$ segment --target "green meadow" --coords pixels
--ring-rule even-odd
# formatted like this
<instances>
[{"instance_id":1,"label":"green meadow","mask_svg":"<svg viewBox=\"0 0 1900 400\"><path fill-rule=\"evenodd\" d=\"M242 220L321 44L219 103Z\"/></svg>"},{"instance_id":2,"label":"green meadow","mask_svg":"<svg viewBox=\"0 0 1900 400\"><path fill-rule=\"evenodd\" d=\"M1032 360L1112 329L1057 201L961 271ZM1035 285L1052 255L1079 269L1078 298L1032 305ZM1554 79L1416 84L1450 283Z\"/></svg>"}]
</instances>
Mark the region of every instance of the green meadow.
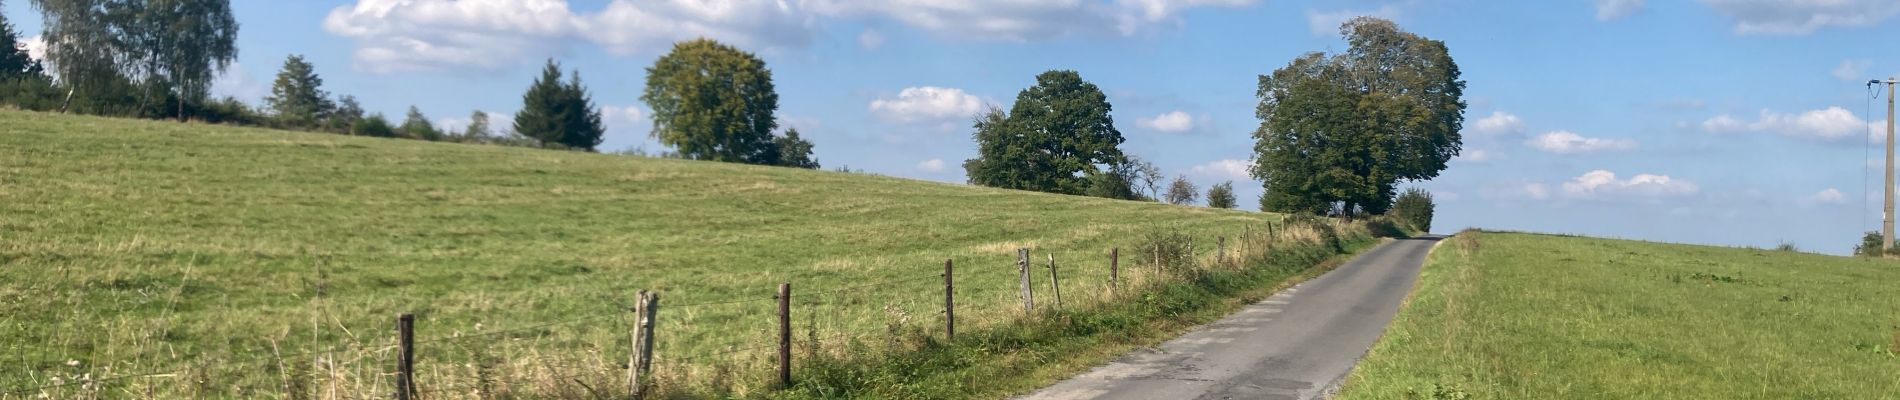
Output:
<instances>
[{"instance_id":1,"label":"green meadow","mask_svg":"<svg viewBox=\"0 0 1900 400\"><path fill-rule=\"evenodd\" d=\"M0 390L54 386L48 389L0 393L0 397L374 397L392 393L396 315L416 314L418 380L424 389L464 395L498 387L533 396L563 397L616 392L626 373L630 306L639 289L659 292L655 374L664 382L690 382L701 393L754 397L764 392L777 328L773 295L779 282L793 284L793 320L802 346L872 343L903 333L928 336L942 329L942 262L955 260L959 333L1013 325L1026 315L1016 297L1016 248L1030 248L1039 268L1055 256L1067 307L1084 307L1105 301L1110 248L1122 247L1123 279L1139 283L1156 275L1147 252L1131 249L1148 233L1164 230L1190 235L1197 258L1212 260L1217 237L1228 237L1230 250L1277 215L1004 190L859 174L601 154L380 139L221 126L0 111L0 366ZM1053 307L1045 268L1037 269L1037 307Z\"/></svg>"},{"instance_id":2,"label":"green meadow","mask_svg":"<svg viewBox=\"0 0 1900 400\"><path fill-rule=\"evenodd\" d=\"M1404 309L1346 383L1338 399L1900 399L1900 262L1889 259L1852 258L1782 251L1669 244L1533 234L1467 231L1441 243L1434 251Z\"/></svg>"}]
</instances>

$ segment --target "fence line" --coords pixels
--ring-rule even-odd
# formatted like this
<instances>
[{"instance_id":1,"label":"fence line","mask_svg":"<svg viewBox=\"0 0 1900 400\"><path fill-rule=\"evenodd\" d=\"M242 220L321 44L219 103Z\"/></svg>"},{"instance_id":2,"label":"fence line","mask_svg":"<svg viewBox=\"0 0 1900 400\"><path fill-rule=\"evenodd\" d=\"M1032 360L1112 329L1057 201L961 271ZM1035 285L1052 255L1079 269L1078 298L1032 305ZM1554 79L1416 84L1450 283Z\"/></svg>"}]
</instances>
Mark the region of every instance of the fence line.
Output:
<instances>
[{"instance_id":1,"label":"fence line","mask_svg":"<svg viewBox=\"0 0 1900 400\"><path fill-rule=\"evenodd\" d=\"M941 272L905 277L892 278L870 283L830 288L812 292L794 293L793 297L803 301L795 302L808 315L828 317L834 327L847 325L845 316L853 312L838 306L837 296L853 294L863 295L874 293L865 289L890 287L927 281L942 281L942 286L933 285L917 288L926 294L918 303L928 306L940 295L945 301L935 315L942 315L946 335L954 335L955 311L952 299L999 295L1017 291L1033 291L1036 286L1053 292L1059 290L1054 254L1058 251L1051 250L1043 252L1050 257L1048 266L1050 278L1046 285L1032 285L1026 288L1018 287L1017 279L1000 280L993 285L954 284L948 266ZM463 343L532 332L539 333L549 328L599 321L604 319L617 318L625 325L634 307L625 307L621 302L614 302L617 310L505 329L453 334L409 341L408 345L419 347L426 344ZM1199 264L1204 256L1211 256L1214 266L1225 265L1236 256L1245 261L1250 255L1265 254L1273 250L1272 244L1279 238L1270 222L1265 232L1256 232L1249 227L1235 238L1238 242L1238 249L1227 245L1228 236L1215 236L1213 249L1195 249L1193 243L1186 244L1185 255L1190 263ZM865 332L850 332L840 327L840 332L820 337L794 335L792 339L770 344L751 346L727 345L724 349L680 355L662 353L650 359L680 364L743 353L768 350L778 348L782 351L798 342L811 346L819 346L842 339L857 340L883 333ZM254 356L242 360L217 362L218 367L225 368L246 366L260 362L273 362L281 365L284 361L316 355L343 353L380 347L382 353L399 346L389 343L390 337L379 337L366 341L351 334L348 343L321 349L281 354L276 353ZM1086 283L1070 290L1096 291L1105 290L1110 297L1124 294L1127 290L1118 286L1130 284L1127 273L1153 274L1141 265L1142 251L1135 247L1136 261L1129 266L1119 266L1119 248L1102 249L1104 260L1099 264L1107 270L1109 281L1095 286L1092 279L1076 281ZM78 380L27 388L21 388L0 392L0 396L19 395L77 386L103 385L107 383L146 377L170 376L195 367L189 363L185 366L137 374L120 375L96 379ZM711 306L765 302L781 300L774 294L664 306L666 310L688 309ZM415 393L426 394L479 389L478 384L451 385L432 387L425 382L416 382L417 376L408 376L412 389L417 386L428 387ZM1062 271L1072 274L1078 268L1095 269L1093 257L1076 258L1079 252L1068 250ZM960 276L981 276L984 269L966 267ZM213 353L207 352L186 356L200 362ZM1268 246L1250 246L1249 242L1263 239ZM780 309L778 313L782 321L788 315L790 309ZM607 388L596 388L579 383L590 392ZM1039 269L1032 257L1028 269ZM1014 308L1006 302L999 305L1002 309ZM742 318L756 317L757 313L747 313ZM1054 308L1063 307L1058 296ZM560 378L578 378L584 375L576 374ZM1085 295L1084 298L1101 299L1096 295ZM456 346L471 351L476 351L466 345ZM427 353L427 349L419 349L414 352ZM647 376L647 372L641 371L638 376ZM392 374L383 373L376 376L387 376ZM1050 309L1046 306L1032 309ZM665 331L663 326L654 330Z\"/></svg>"}]
</instances>

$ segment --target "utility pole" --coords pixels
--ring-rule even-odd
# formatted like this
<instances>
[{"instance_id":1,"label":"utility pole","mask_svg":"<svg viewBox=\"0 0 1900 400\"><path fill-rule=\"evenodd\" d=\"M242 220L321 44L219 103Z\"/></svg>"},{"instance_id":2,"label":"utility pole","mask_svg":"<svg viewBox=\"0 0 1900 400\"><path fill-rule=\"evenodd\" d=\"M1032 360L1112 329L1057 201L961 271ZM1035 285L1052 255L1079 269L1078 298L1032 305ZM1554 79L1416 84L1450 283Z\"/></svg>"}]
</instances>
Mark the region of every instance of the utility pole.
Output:
<instances>
[{"instance_id":1,"label":"utility pole","mask_svg":"<svg viewBox=\"0 0 1900 400\"><path fill-rule=\"evenodd\" d=\"M1881 211L1881 249L1888 250L1894 249L1894 79L1890 75L1887 79L1887 202Z\"/></svg>"}]
</instances>

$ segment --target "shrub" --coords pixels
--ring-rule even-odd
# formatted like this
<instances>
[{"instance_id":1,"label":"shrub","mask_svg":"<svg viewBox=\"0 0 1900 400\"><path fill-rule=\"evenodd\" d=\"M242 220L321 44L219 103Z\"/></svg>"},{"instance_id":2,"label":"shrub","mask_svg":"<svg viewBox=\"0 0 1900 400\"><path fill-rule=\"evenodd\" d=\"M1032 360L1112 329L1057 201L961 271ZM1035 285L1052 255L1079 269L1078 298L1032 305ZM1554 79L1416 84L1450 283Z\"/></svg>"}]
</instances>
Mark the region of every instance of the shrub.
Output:
<instances>
[{"instance_id":1,"label":"shrub","mask_svg":"<svg viewBox=\"0 0 1900 400\"><path fill-rule=\"evenodd\" d=\"M1156 227L1147 231L1144 235L1139 248L1142 253L1159 263L1158 268L1165 272L1177 275L1196 270L1198 261L1192 254L1192 237L1184 233L1177 227Z\"/></svg>"},{"instance_id":2,"label":"shrub","mask_svg":"<svg viewBox=\"0 0 1900 400\"><path fill-rule=\"evenodd\" d=\"M1860 244L1855 247L1854 254L1859 256L1874 257L1879 257L1884 255L1900 254L1900 251L1883 251L1882 238L1882 234L1877 231L1869 231L1864 234Z\"/></svg>"},{"instance_id":3,"label":"shrub","mask_svg":"<svg viewBox=\"0 0 1900 400\"><path fill-rule=\"evenodd\" d=\"M1435 205L1431 194L1423 189L1415 188L1408 188L1405 192L1398 196L1390 212L1406 225L1421 232L1429 232L1433 218Z\"/></svg>"},{"instance_id":4,"label":"shrub","mask_svg":"<svg viewBox=\"0 0 1900 400\"><path fill-rule=\"evenodd\" d=\"M1222 183L1211 186L1207 193L1207 198L1208 206L1214 208L1230 209L1236 207L1236 199L1234 194L1232 181L1227 181Z\"/></svg>"},{"instance_id":5,"label":"shrub","mask_svg":"<svg viewBox=\"0 0 1900 400\"><path fill-rule=\"evenodd\" d=\"M1405 223L1392 216L1386 215L1380 215L1364 220L1364 226L1366 231L1374 237L1387 238L1403 238L1409 236L1405 229L1400 226Z\"/></svg>"},{"instance_id":6,"label":"shrub","mask_svg":"<svg viewBox=\"0 0 1900 400\"><path fill-rule=\"evenodd\" d=\"M1287 239L1309 241L1323 246L1335 252L1344 252L1343 244L1339 233L1335 228L1331 221L1310 213L1297 213L1288 216L1284 221L1285 227L1283 234Z\"/></svg>"}]
</instances>

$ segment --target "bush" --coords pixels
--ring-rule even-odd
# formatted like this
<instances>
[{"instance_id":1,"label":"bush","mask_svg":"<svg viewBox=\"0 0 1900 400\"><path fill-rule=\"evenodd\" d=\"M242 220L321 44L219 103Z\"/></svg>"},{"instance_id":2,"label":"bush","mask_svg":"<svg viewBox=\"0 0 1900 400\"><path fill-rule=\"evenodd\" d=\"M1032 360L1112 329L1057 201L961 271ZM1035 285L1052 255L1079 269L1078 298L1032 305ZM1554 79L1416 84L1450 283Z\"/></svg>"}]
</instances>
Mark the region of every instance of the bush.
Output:
<instances>
[{"instance_id":1,"label":"bush","mask_svg":"<svg viewBox=\"0 0 1900 400\"><path fill-rule=\"evenodd\" d=\"M1234 194L1232 181L1227 181L1222 183L1211 186L1207 193L1207 198L1208 206L1214 208L1231 209L1236 207L1236 199Z\"/></svg>"},{"instance_id":2,"label":"bush","mask_svg":"<svg viewBox=\"0 0 1900 400\"><path fill-rule=\"evenodd\" d=\"M1389 215L1380 215L1364 220L1364 226L1366 231L1374 237L1385 238L1403 238L1409 236L1405 229L1400 226L1405 223Z\"/></svg>"},{"instance_id":3,"label":"bush","mask_svg":"<svg viewBox=\"0 0 1900 400\"><path fill-rule=\"evenodd\" d=\"M1900 251L1883 251L1882 240L1882 234L1877 231L1869 231L1864 234L1860 244L1855 247L1854 254L1859 256L1874 257L1879 257L1886 255L1900 254Z\"/></svg>"},{"instance_id":4,"label":"bush","mask_svg":"<svg viewBox=\"0 0 1900 400\"><path fill-rule=\"evenodd\" d=\"M1162 271L1179 276L1187 272L1197 270L1197 260L1192 253L1192 237L1184 233L1177 227L1156 227L1145 233L1137 254L1144 254L1160 264L1158 268Z\"/></svg>"},{"instance_id":5,"label":"bush","mask_svg":"<svg viewBox=\"0 0 1900 400\"><path fill-rule=\"evenodd\" d=\"M1405 192L1398 196L1389 214L1395 216L1407 226L1420 232L1430 232L1435 206L1431 193L1418 188L1408 188Z\"/></svg>"},{"instance_id":6,"label":"bush","mask_svg":"<svg viewBox=\"0 0 1900 400\"><path fill-rule=\"evenodd\" d=\"M1308 213L1296 213L1289 216L1283 221L1285 225L1284 234L1288 238L1298 240L1311 240L1335 252L1344 252L1343 243L1338 231L1334 227L1330 220Z\"/></svg>"}]
</instances>

